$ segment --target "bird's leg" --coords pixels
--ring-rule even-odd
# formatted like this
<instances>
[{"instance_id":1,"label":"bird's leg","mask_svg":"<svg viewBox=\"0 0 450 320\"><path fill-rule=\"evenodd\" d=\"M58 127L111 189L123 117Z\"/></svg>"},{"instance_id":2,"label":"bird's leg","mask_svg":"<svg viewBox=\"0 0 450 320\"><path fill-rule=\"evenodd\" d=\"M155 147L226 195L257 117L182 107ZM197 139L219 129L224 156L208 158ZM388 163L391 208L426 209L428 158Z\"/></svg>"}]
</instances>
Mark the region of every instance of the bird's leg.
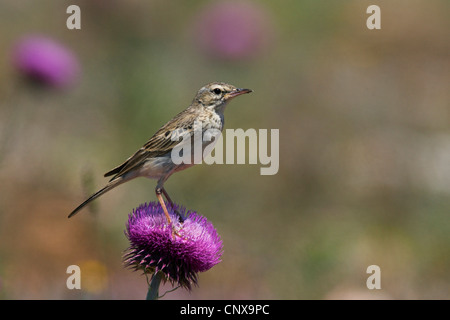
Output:
<instances>
[{"instance_id":1,"label":"bird's leg","mask_svg":"<svg viewBox=\"0 0 450 320\"><path fill-rule=\"evenodd\" d=\"M172 236L174 239L174 235L180 236L176 230L175 230L174 226L170 217L164 201L161 194L162 194L164 189L159 187L157 187L155 191L156 192L156 196L159 202L160 203L167 220L169 226L171 226L172 230Z\"/></svg>"},{"instance_id":2,"label":"bird's leg","mask_svg":"<svg viewBox=\"0 0 450 320\"><path fill-rule=\"evenodd\" d=\"M171 204L173 211L177 213L179 217L180 222L182 222L182 220L183 220L181 215L178 210L174 209L174 203L171 199L169 195L165 189L166 188L162 187L162 192L169 203Z\"/></svg>"},{"instance_id":3,"label":"bird's leg","mask_svg":"<svg viewBox=\"0 0 450 320\"><path fill-rule=\"evenodd\" d=\"M163 209L165 215L167 220L168 224L171 224L172 222L167 210L165 203L161 195L162 192L160 188L157 188L156 191L156 196Z\"/></svg>"},{"instance_id":4,"label":"bird's leg","mask_svg":"<svg viewBox=\"0 0 450 320\"><path fill-rule=\"evenodd\" d=\"M172 206L173 208L174 204L167 192L164 187L160 188L162 189L162 192L168 201Z\"/></svg>"}]
</instances>

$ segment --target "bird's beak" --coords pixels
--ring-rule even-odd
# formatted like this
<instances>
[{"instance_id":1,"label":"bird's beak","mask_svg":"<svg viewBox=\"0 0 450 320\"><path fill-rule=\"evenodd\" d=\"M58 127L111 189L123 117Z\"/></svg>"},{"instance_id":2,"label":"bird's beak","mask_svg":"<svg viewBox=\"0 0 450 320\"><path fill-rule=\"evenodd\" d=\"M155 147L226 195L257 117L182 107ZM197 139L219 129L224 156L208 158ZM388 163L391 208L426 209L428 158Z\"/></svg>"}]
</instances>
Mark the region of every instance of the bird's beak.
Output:
<instances>
[{"instance_id":1,"label":"bird's beak","mask_svg":"<svg viewBox=\"0 0 450 320\"><path fill-rule=\"evenodd\" d=\"M229 93L225 94L225 99L227 100L243 94L250 93L253 91L250 89L236 88L238 89L236 89Z\"/></svg>"}]
</instances>

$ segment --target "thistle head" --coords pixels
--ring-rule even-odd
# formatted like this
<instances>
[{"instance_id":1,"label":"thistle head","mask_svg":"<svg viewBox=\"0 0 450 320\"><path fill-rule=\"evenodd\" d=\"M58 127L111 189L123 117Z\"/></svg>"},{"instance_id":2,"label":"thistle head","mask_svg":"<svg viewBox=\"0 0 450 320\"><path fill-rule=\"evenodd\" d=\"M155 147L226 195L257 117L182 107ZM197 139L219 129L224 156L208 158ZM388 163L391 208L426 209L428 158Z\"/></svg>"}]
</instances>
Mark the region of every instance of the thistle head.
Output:
<instances>
[{"instance_id":1,"label":"thistle head","mask_svg":"<svg viewBox=\"0 0 450 320\"><path fill-rule=\"evenodd\" d=\"M197 272L204 272L220 262L223 247L220 237L212 224L204 217L193 211L187 211L182 207L168 205L167 207L174 226L180 235L172 238L172 226L168 225L167 220L159 203L152 202L140 206L132 211L129 217L125 232L130 244L124 256L125 265L148 274L154 275L159 272L164 273L165 279L170 281L172 285L176 284L189 290L193 284L197 284Z\"/></svg>"}]
</instances>

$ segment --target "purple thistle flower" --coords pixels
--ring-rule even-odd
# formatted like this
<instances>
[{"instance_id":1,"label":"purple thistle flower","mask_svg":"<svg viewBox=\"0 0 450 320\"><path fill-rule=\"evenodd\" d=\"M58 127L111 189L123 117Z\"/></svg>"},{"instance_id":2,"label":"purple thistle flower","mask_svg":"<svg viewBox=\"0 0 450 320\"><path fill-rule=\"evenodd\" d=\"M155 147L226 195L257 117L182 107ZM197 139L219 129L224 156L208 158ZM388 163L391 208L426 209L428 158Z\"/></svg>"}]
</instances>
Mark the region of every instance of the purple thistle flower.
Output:
<instances>
[{"instance_id":1,"label":"purple thistle flower","mask_svg":"<svg viewBox=\"0 0 450 320\"><path fill-rule=\"evenodd\" d=\"M167 205L168 211L174 225L180 236L172 237L172 228L168 225L162 209L159 203L153 202L138 207L130 214L126 228L125 234L131 243L124 256L125 265L154 275L160 272L164 273L167 279L173 284L177 283L190 291L192 283L197 284L197 273L205 271L219 263L222 252L222 242L214 227L207 219L193 211L186 211L183 207Z\"/></svg>"},{"instance_id":2,"label":"purple thistle flower","mask_svg":"<svg viewBox=\"0 0 450 320\"><path fill-rule=\"evenodd\" d=\"M68 49L61 44L50 38L39 35L30 35L19 40L15 45L13 49L13 62L16 68L25 75L42 83L57 87L64 87L73 83L78 75L80 68L78 61L74 54Z\"/></svg>"},{"instance_id":3,"label":"purple thistle flower","mask_svg":"<svg viewBox=\"0 0 450 320\"><path fill-rule=\"evenodd\" d=\"M216 2L205 7L205 8L196 19L198 21L195 30L195 36L201 48L211 56L224 59L233 60L245 59L253 57L261 52L271 41L273 29L268 16L262 6L252 2L223 1L221 2Z\"/></svg>"}]
</instances>

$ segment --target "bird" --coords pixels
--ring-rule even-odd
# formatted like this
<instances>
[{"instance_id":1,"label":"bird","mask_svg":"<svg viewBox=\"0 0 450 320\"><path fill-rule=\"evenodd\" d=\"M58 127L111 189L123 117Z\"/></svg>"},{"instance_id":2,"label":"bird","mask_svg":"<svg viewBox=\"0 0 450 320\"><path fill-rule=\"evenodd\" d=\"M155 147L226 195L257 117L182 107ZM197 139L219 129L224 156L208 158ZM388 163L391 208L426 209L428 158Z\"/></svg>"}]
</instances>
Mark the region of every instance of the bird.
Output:
<instances>
[{"instance_id":1,"label":"bird","mask_svg":"<svg viewBox=\"0 0 450 320\"><path fill-rule=\"evenodd\" d=\"M209 130L223 131L224 122L224 110L229 101L238 96L252 92L251 89L239 88L223 82L212 82L200 88L189 106L175 116L158 130L144 145L120 165L105 173L103 177L112 177L107 184L89 197L71 212L67 218L71 218L92 201L116 187L137 177L145 177L158 180L155 190L156 196L162 208L168 224L172 226L172 233L175 237L178 233L174 228L165 203L162 197L162 194L172 207L174 203L165 189L164 184L173 173L187 169L198 162L192 161L173 161L174 148L180 148L188 143L193 144L192 138L200 131L204 136ZM210 139L202 139L202 151L211 143ZM195 157L194 152L195 148L190 148L189 158Z\"/></svg>"}]
</instances>

